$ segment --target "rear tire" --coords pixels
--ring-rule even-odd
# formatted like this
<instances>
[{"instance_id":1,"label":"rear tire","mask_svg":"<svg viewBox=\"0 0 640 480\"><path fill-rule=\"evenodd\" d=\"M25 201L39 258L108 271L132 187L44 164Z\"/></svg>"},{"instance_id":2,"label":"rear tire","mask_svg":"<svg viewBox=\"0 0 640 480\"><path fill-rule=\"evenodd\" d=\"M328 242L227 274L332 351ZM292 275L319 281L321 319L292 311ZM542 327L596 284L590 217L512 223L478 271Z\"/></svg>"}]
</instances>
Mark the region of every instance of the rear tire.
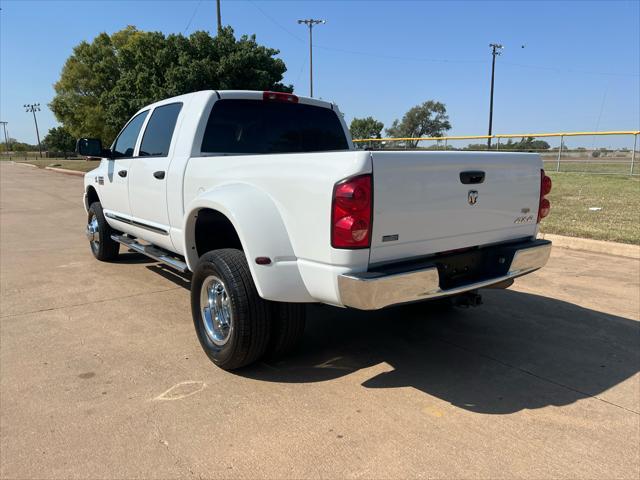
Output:
<instances>
[{"instance_id":1,"label":"rear tire","mask_svg":"<svg viewBox=\"0 0 640 480\"><path fill-rule=\"evenodd\" d=\"M300 341L304 333L306 318L306 305L299 303L289 303L271 302L272 313L271 339L268 347L266 356L270 359L276 359L290 353Z\"/></svg>"},{"instance_id":2,"label":"rear tire","mask_svg":"<svg viewBox=\"0 0 640 480\"><path fill-rule=\"evenodd\" d=\"M269 343L271 313L268 303L259 296L252 278L246 258L242 251L235 249L219 249L204 254L199 260L194 270L191 285L191 301L193 321L200 344L211 361L221 368L227 370L234 370L253 363L263 356Z\"/></svg>"},{"instance_id":3,"label":"rear tire","mask_svg":"<svg viewBox=\"0 0 640 480\"><path fill-rule=\"evenodd\" d=\"M93 202L88 209L88 217L86 231L86 235L89 241L91 250L95 258L101 261L112 261L118 257L120 244L112 239L111 236L114 232L105 219L100 202Z\"/></svg>"}]
</instances>

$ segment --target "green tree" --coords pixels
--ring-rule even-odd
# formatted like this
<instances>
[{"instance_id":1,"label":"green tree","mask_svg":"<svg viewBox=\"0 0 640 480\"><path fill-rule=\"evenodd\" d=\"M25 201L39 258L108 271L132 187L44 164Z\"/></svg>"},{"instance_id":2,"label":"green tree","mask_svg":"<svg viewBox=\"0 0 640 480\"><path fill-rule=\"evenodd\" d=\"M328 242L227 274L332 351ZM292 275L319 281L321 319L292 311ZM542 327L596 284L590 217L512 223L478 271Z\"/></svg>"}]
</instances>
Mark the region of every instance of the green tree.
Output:
<instances>
[{"instance_id":1,"label":"green tree","mask_svg":"<svg viewBox=\"0 0 640 480\"><path fill-rule=\"evenodd\" d=\"M513 142L511 138L505 143L501 143L499 147L500 150L510 150L527 151L550 150L550 145L546 141L540 140L535 140L534 137L523 137L519 142Z\"/></svg>"},{"instance_id":2,"label":"green tree","mask_svg":"<svg viewBox=\"0 0 640 480\"><path fill-rule=\"evenodd\" d=\"M519 141L514 142L510 137L506 142L502 141L498 144L495 140L491 147L491 150L496 150L500 151L504 150L527 151L549 150L550 146L546 141L540 140L535 140L534 137L524 137ZM481 143L483 144L469 144L464 150L487 150L487 144Z\"/></svg>"},{"instance_id":3,"label":"green tree","mask_svg":"<svg viewBox=\"0 0 640 480\"><path fill-rule=\"evenodd\" d=\"M518 143L514 144L516 149L521 150L546 150L550 149L550 145L546 141L540 140L536 140L532 137L521 138L523 139Z\"/></svg>"},{"instance_id":4,"label":"green tree","mask_svg":"<svg viewBox=\"0 0 640 480\"><path fill-rule=\"evenodd\" d=\"M67 154L75 149L76 139L68 131L64 126L51 128L43 140L43 145L49 152L59 152L63 153L65 158L67 158Z\"/></svg>"},{"instance_id":5,"label":"green tree","mask_svg":"<svg viewBox=\"0 0 640 480\"><path fill-rule=\"evenodd\" d=\"M476 143L474 144L470 144L468 145L463 149L473 151L478 151L487 150L487 144L485 143ZM492 149L496 148L494 147L496 146L492 145Z\"/></svg>"},{"instance_id":6,"label":"green tree","mask_svg":"<svg viewBox=\"0 0 640 480\"><path fill-rule=\"evenodd\" d=\"M226 26L215 38L203 31L195 32L188 37L173 34L166 36L159 32L142 32L131 26L111 35L102 32L91 43L83 42L76 46L64 66L59 80L54 86L56 94L50 105L56 117L74 137L89 136L101 138L107 144L111 142L119 130L136 111L147 104L169 97L205 89L238 89L292 91L292 87L281 84L286 67L282 59L274 58L280 51L257 44L255 35L235 38L233 30Z\"/></svg>"},{"instance_id":7,"label":"green tree","mask_svg":"<svg viewBox=\"0 0 640 480\"><path fill-rule=\"evenodd\" d=\"M451 127L445 105L439 102L430 100L410 109L403 117L401 121L394 120L393 125L386 130L387 135L391 137L402 138L412 138L428 136L433 137L443 136ZM407 141L407 145L414 148L417 146L418 141Z\"/></svg>"},{"instance_id":8,"label":"green tree","mask_svg":"<svg viewBox=\"0 0 640 480\"><path fill-rule=\"evenodd\" d=\"M14 138L8 138L9 146L9 151L18 152L34 151L38 151L38 146L29 144L24 142L21 142ZM7 144L3 141L0 147L0 151L7 152Z\"/></svg>"},{"instance_id":9,"label":"green tree","mask_svg":"<svg viewBox=\"0 0 640 480\"><path fill-rule=\"evenodd\" d=\"M370 116L365 118L354 118L349 126L352 137L356 139L381 138L381 132L384 127L383 123L374 119L374 118Z\"/></svg>"}]
</instances>

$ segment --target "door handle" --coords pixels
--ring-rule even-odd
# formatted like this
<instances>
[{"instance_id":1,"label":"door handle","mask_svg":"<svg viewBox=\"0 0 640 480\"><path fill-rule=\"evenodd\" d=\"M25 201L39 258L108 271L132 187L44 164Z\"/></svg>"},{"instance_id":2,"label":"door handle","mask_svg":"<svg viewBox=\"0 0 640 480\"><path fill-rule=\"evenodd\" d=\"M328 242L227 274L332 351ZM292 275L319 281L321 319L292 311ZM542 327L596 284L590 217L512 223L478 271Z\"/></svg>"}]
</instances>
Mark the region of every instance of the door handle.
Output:
<instances>
[{"instance_id":1,"label":"door handle","mask_svg":"<svg viewBox=\"0 0 640 480\"><path fill-rule=\"evenodd\" d=\"M118 175L121 177L126 177L127 175L127 170L120 170L119 172L118 170Z\"/></svg>"},{"instance_id":2,"label":"door handle","mask_svg":"<svg viewBox=\"0 0 640 480\"><path fill-rule=\"evenodd\" d=\"M485 178L485 172L481 171L466 171L464 172L460 172L460 179L461 183L466 184L479 184L484 182Z\"/></svg>"},{"instance_id":3,"label":"door handle","mask_svg":"<svg viewBox=\"0 0 640 480\"><path fill-rule=\"evenodd\" d=\"M153 173L153 176L157 179L164 179L165 177L165 171L157 171Z\"/></svg>"}]
</instances>

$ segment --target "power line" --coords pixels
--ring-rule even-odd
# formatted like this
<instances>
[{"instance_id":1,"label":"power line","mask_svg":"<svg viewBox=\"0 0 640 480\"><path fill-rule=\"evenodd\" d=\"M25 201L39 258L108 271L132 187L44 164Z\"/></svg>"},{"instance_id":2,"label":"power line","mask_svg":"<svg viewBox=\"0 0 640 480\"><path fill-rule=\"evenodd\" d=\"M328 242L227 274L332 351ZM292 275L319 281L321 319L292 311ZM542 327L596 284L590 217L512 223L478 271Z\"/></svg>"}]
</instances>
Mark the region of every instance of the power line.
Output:
<instances>
[{"instance_id":1,"label":"power line","mask_svg":"<svg viewBox=\"0 0 640 480\"><path fill-rule=\"evenodd\" d=\"M591 75L617 76L640 77L640 74L613 72L589 71L580 70L563 68L546 66L533 65L529 65L511 62L503 61L502 64L511 66L515 66L525 68L535 69L559 72L564 72Z\"/></svg>"},{"instance_id":2,"label":"power line","mask_svg":"<svg viewBox=\"0 0 640 480\"><path fill-rule=\"evenodd\" d=\"M437 59L417 57L408 57L392 55L347 50L339 48L316 44L316 48L356 55L369 56L375 58L382 58L399 60L416 61L438 63L464 64L473 63L486 63L482 60L459 60Z\"/></svg>"},{"instance_id":3,"label":"power line","mask_svg":"<svg viewBox=\"0 0 640 480\"><path fill-rule=\"evenodd\" d=\"M314 46L324 50L335 51L355 55L371 56L377 58L383 58L405 60L413 60L429 62L450 63L485 63L481 60L458 60L436 59L431 59L415 57L406 57L390 55L378 54L367 52L354 51L318 44ZM254 0L248 0L262 15L290 36L299 42L304 44L304 40L280 23L259 6Z\"/></svg>"},{"instance_id":4,"label":"power line","mask_svg":"<svg viewBox=\"0 0 640 480\"><path fill-rule=\"evenodd\" d=\"M367 52L349 50L318 44L314 46L319 49L334 51L354 55L358 55L367 56L375 58L382 58L411 61L451 64L484 64L485 60L459 60L441 59L417 57L410 57L382 54ZM559 72L563 72L592 75L619 76L639 77L640 74L625 73L617 72L588 71L547 66L531 65L504 61L500 63L504 65L515 66L525 68L545 70Z\"/></svg>"},{"instance_id":5,"label":"power line","mask_svg":"<svg viewBox=\"0 0 640 480\"><path fill-rule=\"evenodd\" d=\"M595 132L599 131L600 122L602 117L609 88L609 84L608 83L604 91L600 107L599 113L597 118ZM592 137L592 148L595 144L595 137L596 136Z\"/></svg>"},{"instance_id":6,"label":"power line","mask_svg":"<svg viewBox=\"0 0 640 480\"><path fill-rule=\"evenodd\" d=\"M253 0L248 1L264 16L274 24L289 35L300 43L304 43L304 40L296 35L279 22L265 11Z\"/></svg>"},{"instance_id":7,"label":"power line","mask_svg":"<svg viewBox=\"0 0 640 480\"><path fill-rule=\"evenodd\" d=\"M199 0L185 28L183 32L183 36L185 34L191 25L192 22L197 12L197 11L203 0Z\"/></svg>"},{"instance_id":8,"label":"power line","mask_svg":"<svg viewBox=\"0 0 640 480\"><path fill-rule=\"evenodd\" d=\"M355 55L366 56L376 58L424 62L450 64L484 64L486 60L458 60L400 56L359 51L350 50L319 44L314 45L319 49ZM513 62L501 61L501 64L526 68L553 71L592 75L619 76L639 77L640 74L613 72L587 71L557 67L532 65L517 63ZM280 23L265 11L253 0L248 0L264 16L275 25L302 44L304 41Z\"/></svg>"}]
</instances>

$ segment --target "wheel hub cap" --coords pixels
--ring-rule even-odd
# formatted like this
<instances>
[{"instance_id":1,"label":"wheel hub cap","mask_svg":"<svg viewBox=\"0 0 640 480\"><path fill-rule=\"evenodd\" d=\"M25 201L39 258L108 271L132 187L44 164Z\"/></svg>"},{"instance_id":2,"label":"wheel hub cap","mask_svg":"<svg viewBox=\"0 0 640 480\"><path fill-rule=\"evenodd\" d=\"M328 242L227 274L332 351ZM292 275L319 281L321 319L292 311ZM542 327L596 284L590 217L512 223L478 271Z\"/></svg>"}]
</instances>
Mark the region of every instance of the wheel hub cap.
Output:
<instances>
[{"instance_id":1,"label":"wheel hub cap","mask_svg":"<svg viewBox=\"0 0 640 480\"><path fill-rule=\"evenodd\" d=\"M205 332L208 338L215 344L219 346L226 344L229 339L233 327L230 300L223 282L217 276L209 276L204 281L201 288L201 316Z\"/></svg>"},{"instance_id":2,"label":"wheel hub cap","mask_svg":"<svg viewBox=\"0 0 640 480\"><path fill-rule=\"evenodd\" d=\"M92 216L87 225L85 233L87 238L91 244L92 248L96 249L99 245L99 227L97 219L95 215Z\"/></svg>"}]
</instances>

